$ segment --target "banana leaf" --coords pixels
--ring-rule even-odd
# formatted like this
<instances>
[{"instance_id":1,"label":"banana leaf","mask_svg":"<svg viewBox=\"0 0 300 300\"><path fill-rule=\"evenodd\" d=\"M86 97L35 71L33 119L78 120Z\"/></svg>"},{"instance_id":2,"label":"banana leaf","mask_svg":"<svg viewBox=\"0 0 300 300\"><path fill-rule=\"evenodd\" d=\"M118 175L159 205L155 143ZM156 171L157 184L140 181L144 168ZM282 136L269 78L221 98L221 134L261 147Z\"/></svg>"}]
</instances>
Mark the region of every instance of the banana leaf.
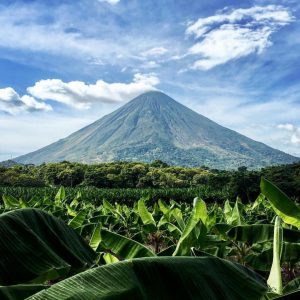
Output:
<instances>
[{"instance_id":1,"label":"banana leaf","mask_svg":"<svg viewBox=\"0 0 300 300\"><path fill-rule=\"evenodd\" d=\"M297 278L289 282L283 289L283 294L282 296L274 295L275 296L271 299L289 300L298 299L300 298L300 277Z\"/></svg>"},{"instance_id":2,"label":"banana leaf","mask_svg":"<svg viewBox=\"0 0 300 300\"><path fill-rule=\"evenodd\" d=\"M148 210L143 199L140 199L138 202L138 211L144 225L154 225L152 226L156 227L156 223L152 215Z\"/></svg>"},{"instance_id":3,"label":"banana leaf","mask_svg":"<svg viewBox=\"0 0 300 300\"><path fill-rule=\"evenodd\" d=\"M300 228L300 209L287 195L274 185L266 179L262 178L260 183L262 193L264 194L271 204L276 214L281 217L284 222L297 227Z\"/></svg>"},{"instance_id":4,"label":"banana leaf","mask_svg":"<svg viewBox=\"0 0 300 300\"><path fill-rule=\"evenodd\" d=\"M60 206L65 198L65 188L62 186L61 186L58 191L55 197L55 205Z\"/></svg>"},{"instance_id":5,"label":"banana leaf","mask_svg":"<svg viewBox=\"0 0 300 300\"><path fill-rule=\"evenodd\" d=\"M5 213L0 216L0 285L13 285L28 282L34 280L40 281L53 279L66 276L87 268L93 265L96 254L75 231L60 220L40 210L26 208Z\"/></svg>"},{"instance_id":6,"label":"banana leaf","mask_svg":"<svg viewBox=\"0 0 300 300\"><path fill-rule=\"evenodd\" d=\"M273 255L272 250L273 252L272 248L270 248L255 254L251 254L247 255L245 259L247 264L256 270L267 271L269 271L271 267ZM300 262L300 244L298 243L290 243L284 242L282 248L281 263L290 263L294 264Z\"/></svg>"},{"instance_id":7,"label":"banana leaf","mask_svg":"<svg viewBox=\"0 0 300 300\"><path fill-rule=\"evenodd\" d=\"M21 285L4 286L0 286L0 299L3 300L22 300L27 298L32 295L37 293L38 292L47 288L48 288L48 286L39 284L19 284Z\"/></svg>"},{"instance_id":8,"label":"banana leaf","mask_svg":"<svg viewBox=\"0 0 300 300\"><path fill-rule=\"evenodd\" d=\"M249 244L261 243L273 240L274 234L273 235L274 229L274 225L268 224L254 224L250 225L246 225L236 226L230 229L227 233L228 237L237 241L246 242ZM283 240L287 242L296 243L300 243L300 231L296 230L288 229L283 228Z\"/></svg>"},{"instance_id":9,"label":"banana leaf","mask_svg":"<svg viewBox=\"0 0 300 300\"><path fill-rule=\"evenodd\" d=\"M153 252L143 245L133 240L113 232L106 230L101 230L101 241L100 245L105 249L110 251L117 255L118 258L124 259L128 259L142 257L147 257L156 256Z\"/></svg>"},{"instance_id":10,"label":"banana leaf","mask_svg":"<svg viewBox=\"0 0 300 300\"><path fill-rule=\"evenodd\" d=\"M176 248L173 254L173 256L183 255L187 255L187 253L190 253L190 248L193 246L198 246L194 244L191 244L199 238L196 235L195 230L199 224L199 222L205 223L207 216L207 211L205 202L201 199L199 198L195 198L194 203L194 207L192 212L189 218L178 242L176 246ZM204 226L199 225L200 231L202 226L203 231L205 230Z\"/></svg>"},{"instance_id":11,"label":"banana leaf","mask_svg":"<svg viewBox=\"0 0 300 300\"><path fill-rule=\"evenodd\" d=\"M4 203L5 209L11 209L20 208L21 206L21 205L20 201L11 195L3 195L2 198Z\"/></svg>"},{"instance_id":12,"label":"banana leaf","mask_svg":"<svg viewBox=\"0 0 300 300\"><path fill-rule=\"evenodd\" d=\"M69 299L78 300L103 299L107 300L116 299L143 299L188 300L192 299L205 300L210 299L219 300L257 300L266 294L267 287L259 275L239 265L214 257L157 257L155 258L144 258L125 261L107 265L86 271L82 273L55 284L48 289L32 296L27 300L65 300Z\"/></svg>"}]
</instances>

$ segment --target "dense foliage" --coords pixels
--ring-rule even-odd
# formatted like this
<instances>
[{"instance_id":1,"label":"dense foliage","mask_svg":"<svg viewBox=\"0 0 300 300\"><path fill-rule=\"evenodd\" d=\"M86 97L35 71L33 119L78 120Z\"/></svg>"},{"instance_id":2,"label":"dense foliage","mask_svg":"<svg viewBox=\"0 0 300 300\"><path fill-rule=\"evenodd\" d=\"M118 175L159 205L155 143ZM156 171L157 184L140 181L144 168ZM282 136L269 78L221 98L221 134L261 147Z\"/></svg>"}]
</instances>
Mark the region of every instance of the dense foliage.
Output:
<instances>
[{"instance_id":1,"label":"dense foliage","mask_svg":"<svg viewBox=\"0 0 300 300\"><path fill-rule=\"evenodd\" d=\"M228 199L233 200L238 196L245 202L254 201L260 193L259 185L260 177L263 176L273 182L292 198L299 200L300 190L300 163L295 164L270 167L258 171L248 170L244 167L234 171L213 170L204 167L200 168L189 168L169 166L161 161L156 161L150 164L122 162L89 165L67 162L43 164L38 166L28 165L19 165L8 167L0 167L0 186L5 187L54 187L62 185L66 187L74 187L84 190L84 194L88 193L88 198L96 199L103 198L121 201L137 200L147 194L157 200L157 198L180 200L186 200L199 195L207 201L224 201ZM30 198L33 194L26 190L16 189L9 192L14 195ZM41 189L39 193L53 197L57 189ZM0 189L0 193L6 193L6 189ZM148 189L156 189L153 193ZM110 191L102 189L116 189ZM86 187L92 187L89 191ZM95 189L100 187L102 190Z\"/></svg>"},{"instance_id":2,"label":"dense foliage","mask_svg":"<svg viewBox=\"0 0 300 300\"><path fill-rule=\"evenodd\" d=\"M299 268L300 264L300 209L297 204L270 182L262 178L261 185L261 193L255 202L243 204L239 198L235 201L208 205L200 198L195 198L191 204L171 200L167 202L160 200L153 204L146 199L140 199L131 206L104 200L98 205L83 199L79 192L74 198L68 197L64 188L60 188L54 198L35 197L27 201L5 194L0 204L0 228L1 232L0 249L0 293L1 299L87 299L132 299L134 294L138 299L238 299L274 299L290 293L297 297L300 292Z\"/></svg>"},{"instance_id":3,"label":"dense foliage","mask_svg":"<svg viewBox=\"0 0 300 300\"><path fill-rule=\"evenodd\" d=\"M69 187L65 188L67 196L70 199L74 198L80 192L83 201L91 202L97 205L100 205L104 198L110 202L126 203L132 205L133 203L141 198L149 199L149 203L153 203L160 199L167 201L171 199L177 201L190 203L194 197L201 196L207 203L216 201L220 203L224 202L224 199L230 198L228 193L224 190L211 190L205 186L198 186L200 187L182 188L155 188L157 189L149 188L140 189L128 188L106 188L84 187L77 187L73 188ZM59 190L59 187L37 187L33 188L27 187L0 187L0 196L7 194L12 195L17 198L21 198L25 200L29 200L34 197L46 198L53 199Z\"/></svg>"}]
</instances>

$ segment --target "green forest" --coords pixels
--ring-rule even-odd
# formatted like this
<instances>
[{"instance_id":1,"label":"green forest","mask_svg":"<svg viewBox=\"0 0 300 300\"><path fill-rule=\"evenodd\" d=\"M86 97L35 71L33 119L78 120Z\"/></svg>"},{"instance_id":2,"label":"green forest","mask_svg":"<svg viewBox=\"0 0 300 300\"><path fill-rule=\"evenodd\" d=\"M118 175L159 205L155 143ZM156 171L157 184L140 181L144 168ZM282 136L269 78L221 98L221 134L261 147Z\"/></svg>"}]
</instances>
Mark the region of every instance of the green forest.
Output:
<instances>
[{"instance_id":1,"label":"green forest","mask_svg":"<svg viewBox=\"0 0 300 300\"><path fill-rule=\"evenodd\" d=\"M65 186L71 196L79 191L83 191L87 198L100 201L104 198L122 201L137 200L142 196L148 196L156 201L160 198L167 200L171 198L177 201L191 201L192 197L201 196L205 201L214 202L223 202L228 199L234 201L238 196L244 202L254 201L260 193L259 181L262 176L274 183L289 196L293 199L299 200L300 190L300 163L269 167L258 170L249 170L245 167L230 171L211 169L206 167L190 168L170 166L161 161L155 161L151 164L126 162L104 163L91 165L67 162L42 164L37 166L31 165L16 165L9 167L0 166L0 195L7 191L16 196L31 198L37 190L33 188L39 188L39 195L47 194L53 197L56 193L59 186Z\"/></svg>"}]
</instances>

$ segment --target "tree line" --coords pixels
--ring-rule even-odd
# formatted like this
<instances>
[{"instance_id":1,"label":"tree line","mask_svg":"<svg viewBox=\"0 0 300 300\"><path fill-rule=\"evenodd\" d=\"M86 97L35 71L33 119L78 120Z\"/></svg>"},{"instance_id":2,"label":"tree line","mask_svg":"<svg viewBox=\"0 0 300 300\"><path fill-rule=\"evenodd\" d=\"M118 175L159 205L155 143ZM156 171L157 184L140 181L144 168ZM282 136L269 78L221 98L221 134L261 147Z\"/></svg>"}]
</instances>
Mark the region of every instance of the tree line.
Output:
<instances>
[{"instance_id":1,"label":"tree line","mask_svg":"<svg viewBox=\"0 0 300 300\"><path fill-rule=\"evenodd\" d=\"M212 191L225 191L233 198L237 196L241 197L243 201L247 201L255 199L260 192L259 185L261 175L272 181L291 197L298 199L300 192L300 163L286 165L267 167L260 170L249 170L245 167L241 167L236 170L229 171L212 169L205 167L190 168L175 166L171 166L161 161L154 161L153 163L127 162L122 162L102 163L90 165L64 161L65 162L41 164L37 166L33 165L16 165L8 167L0 166L0 186L38 187L57 186L63 185L67 187L90 186L100 188L176 188L199 187L203 186Z\"/></svg>"}]
</instances>

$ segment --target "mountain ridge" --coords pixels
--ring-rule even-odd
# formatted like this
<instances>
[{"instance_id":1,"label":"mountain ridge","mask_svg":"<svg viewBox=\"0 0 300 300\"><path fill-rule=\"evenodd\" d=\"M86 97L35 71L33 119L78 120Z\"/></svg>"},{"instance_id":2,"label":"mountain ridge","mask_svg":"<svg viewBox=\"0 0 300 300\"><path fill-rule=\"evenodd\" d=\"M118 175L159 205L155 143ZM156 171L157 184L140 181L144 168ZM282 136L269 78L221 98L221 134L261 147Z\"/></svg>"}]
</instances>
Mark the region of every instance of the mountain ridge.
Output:
<instances>
[{"instance_id":1,"label":"mountain ridge","mask_svg":"<svg viewBox=\"0 0 300 300\"><path fill-rule=\"evenodd\" d=\"M170 164L176 165L195 166L206 165L210 167L224 169L235 168L243 165L252 168L262 167L268 165L290 163L300 160L299 158L293 156L272 148L260 142L255 141L241 134L220 125L202 115L179 103L162 92L152 91L136 97L118 109L85 127L58 141L31 153L15 158L15 161L23 163L33 163L52 162L66 160L93 163L119 160L140 161L149 162L159 158Z\"/></svg>"}]
</instances>

